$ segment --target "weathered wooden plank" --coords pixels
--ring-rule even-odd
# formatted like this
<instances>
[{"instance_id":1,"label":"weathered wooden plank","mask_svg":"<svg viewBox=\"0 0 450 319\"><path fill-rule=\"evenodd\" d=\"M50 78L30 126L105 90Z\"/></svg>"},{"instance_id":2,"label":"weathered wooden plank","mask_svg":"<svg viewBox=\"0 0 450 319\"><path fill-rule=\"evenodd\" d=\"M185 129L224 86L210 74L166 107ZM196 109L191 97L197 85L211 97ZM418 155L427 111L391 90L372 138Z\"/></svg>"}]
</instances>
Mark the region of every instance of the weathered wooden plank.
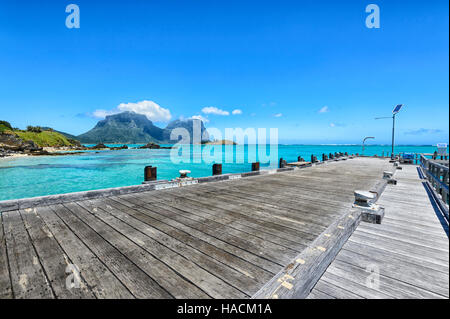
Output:
<instances>
[{"instance_id":1,"label":"weathered wooden plank","mask_svg":"<svg viewBox=\"0 0 450 319\"><path fill-rule=\"evenodd\" d=\"M157 208L155 211L149 209L145 207L136 207L135 210L167 224L192 235L213 245L243 259L268 271L274 273L278 272L282 266L278 264L242 249L218 238L214 236L198 230L194 228L172 219L168 216L164 214L164 211ZM109 198L119 204L125 201L118 198Z\"/></svg>"},{"instance_id":2,"label":"weathered wooden plank","mask_svg":"<svg viewBox=\"0 0 450 319\"><path fill-rule=\"evenodd\" d=\"M390 260L386 260L386 257L378 258L372 254L370 256L366 256L347 249L345 245L336 258L336 261L339 261L356 266L362 269L366 269L372 265L376 265L380 271L381 274L387 277L416 286L426 291L428 291L448 297L449 293L448 289L449 281L448 274L442 273L429 268L418 267L417 265L406 262L399 258L395 260L395 264ZM424 295L433 296L425 292Z\"/></svg>"},{"instance_id":3,"label":"weathered wooden plank","mask_svg":"<svg viewBox=\"0 0 450 319\"><path fill-rule=\"evenodd\" d=\"M73 203L69 208L81 216L97 231L103 233L101 225L93 218L86 214L91 214L110 226L114 230L123 235L135 244L122 240L119 242L114 239L118 236L113 231L109 231L107 236L108 240L116 246L137 265L153 278L165 289L172 292L175 297L205 298L209 296L217 298L221 297L234 298L244 298L245 294L205 270L175 251L168 248L152 238L146 235L108 213L100 206L94 205L87 203L79 203L80 207L86 207L88 210L77 209ZM201 292L198 288L206 292L208 296ZM137 245L141 249L136 248ZM148 254L144 253L145 250Z\"/></svg>"},{"instance_id":4,"label":"weathered wooden plank","mask_svg":"<svg viewBox=\"0 0 450 319\"><path fill-rule=\"evenodd\" d=\"M149 237L173 251L177 252L182 258L178 266L177 258L168 258L169 254L164 252L160 253L157 257L166 262L168 265L195 284L198 280L200 286L207 284L206 291L212 290L211 295L217 295L223 297L230 297L236 293L235 289L231 289L231 293L227 293L230 289L227 284L224 287L223 281L234 287L235 287L249 295L251 290L255 289L255 283L259 282L250 276L243 276L245 274L216 261L212 258L162 232L136 219L130 217L130 215L111 206L106 201L98 202L97 203L91 202L89 207L97 205L102 207L101 209L106 211L119 220L125 223L134 229ZM206 280L212 275L217 276L211 280ZM199 270L196 268L202 268L209 272L205 274L203 270ZM137 240L145 243L144 239ZM151 247L147 243L144 247ZM242 297L242 293L238 294ZM136 236L136 234L131 235Z\"/></svg>"},{"instance_id":5,"label":"weathered wooden plank","mask_svg":"<svg viewBox=\"0 0 450 319\"><path fill-rule=\"evenodd\" d=\"M169 207L159 203L155 203L148 209L168 217L193 228L210 235L255 254L277 263L286 263L298 253L290 249L266 242L261 239L231 228L232 227L225 227L218 223L206 221L191 214L187 214L183 211Z\"/></svg>"},{"instance_id":6,"label":"weathered wooden plank","mask_svg":"<svg viewBox=\"0 0 450 319\"><path fill-rule=\"evenodd\" d=\"M310 294L307 299L324 299L323 296L329 296L334 299L363 299L362 297L356 294L351 291L345 289L341 289L341 288L333 284L332 282L336 282L336 278L332 275L327 278L322 277L322 278L316 285L313 290Z\"/></svg>"},{"instance_id":7,"label":"weathered wooden plank","mask_svg":"<svg viewBox=\"0 0 450 319\"><path fill-rule=\"evenodd\" d=\"M396 234L400 233L404 234L408 238L416 240L420 240L423 238L433 242L441 247L448 245L449 241L446 235L441 231L434 233L430 233L429 231L418 228L414 229L414 231L407 225L393 225L383 222L383 232L386 234ZM378 225L366 223L366 224L361 225L361 229L379 230Z\"/></svg>"},{"instance_id":8,"label":"weathered wooden plank","mask_svg":"<svg viewBox=\"0 0 450 319\"><path fill-rule=\"evenodd\" d=\"M307 203L303 203L295 208L291 207L286 207L285 203L279 203L274 198L267 195L262 199L256 199L254 196L252 200L247 199L252 195L239 194L236 198L235 196L230 196L231 191L226 190L223 194L219 193L215 194L212 199L208 199L206 195L202 195L202 193L190 192L184 196L190 200L195 201L204 205L211 205L216 208L223 207L229 208L234 210L238 210L250 212L259 211L286 217L304 224L308 223L308 227L302 228L303 232L315 233L318 228L329 225L330 221L336 216L337 207L330 211L325 211L322 207L322 214L317 213L317 209L307 206ZM269 197L272 201L268 200Z\"/></svg>"},{"instance_id":9,"label":"weathered wooden plank","mask_svg":"<svg viewBox=\"0 0 450 319\"><path fill-rule=\"evenodd\" d=\"M307 192L295 188L295 192L291 192L287 189L275 189L267 187L263 189L258 187L257 185L251 185L245 188L239 187L220 188L215 195L226 196L227 198L242 201L250 205L267 206L272 208L287 209L295 211L300 211L307 215L321 216L317 213L317 209L326 208L332 208L335 212L336 206L342 205L342 203L352 198L348 191L345 196L333 193L334 189L329 192L320 191L307 193ZM321 198L320 205L319 205L316 198ZM302 202L302 206L298 206L298 202ZM358 187L351 187L352 191ZM336 197L336 201L332 199Z\"/></svg>"},{"instance_id":10,"label":"weathered wooden plank","mask_svg":"<svg viewBox=\"0 0 450 319\"><path fill-rule=\"evenodd\" d=\"M64 206L60 205L55 205L55 212L65 223L95 254L121 281L136 298L171 298L172 296L161 288L156 282L127 258L117 249L91 228ZM111 229L104 230L105 233Z\"/></svg>"},{"instance_id":11,"label":"weathered wooden plank","mask_svg":"<svg viewBox=\"0 0 450 319\"><path fill-rule=\"evenodd\" d=\"M359 282L348 279L361 274L355 274L351 272L348 273L334 266L333 262L322 277L324 281L330 283L337 288L332 295L336 295L338 297L344 294L345 298L354 299L394 299L393 297L378 290L371 288L366 285L366 280ZM331 294L331 289L326 292ZM369 274L365 273L367 279Z\"/></svg>"},{"instance_id":12,"label":"weathered wooden plank","mask_svg":"<svg viewBox=\"0 0 450 319\"><path fill-rule=\"evenodd\" d=\"M383 269L379 268L380 272L378 277L379 282L375 283L369 283L371 274L366 268L362 268L337 260L336 259L326 272L335 274L339 278L347 280L359 285L362 289L358 290L351 290L356 293L367 298L373 298L375 291L381 293L383 298L389 296L392 298L402 299L421 298L444 298L444 297L417 287L413 285L396 280L384 275Z\"/></svg>"},{"instance_id":13,"label":"weathered wooden plank","mask_svg":"<svg viewBox=\"0 0 450 319\"><path fill-rule=\"evenodd\" d=\"M67 255L62 250L49 229L38 215L36 209L27 209L20 211L25 227L30 237L36 252L54 293L56 298L73 299L94 299L94 295L90 290L80 275L79 287L74 289L66 284L69 274L73 274L69 267L74 264Z\"/></svg>"},{"instance_id":14,"label":"weathered wooden plank","mask_svg":"<svg viewBox=\"0 0 450 319\"><path fill-rule=\"evenodd\" d=\"M433 263L437 263L443 265L448 264L448 256L449 255L435 249L420 247L422 246L415 246L412 250L410 244L387 238L388 239L378 236L376 236L356 230L351 239L352 241L356 241L370 245L380 245L384 247L401 255L408 255Z\"/></svg>"},{"instance_id":15,"label":"weathered wooden plank","mask_svg":"<svg viewBox=\"0 0 450 319\"><path fill-rule=\"evenodd\" d=\"M217 200L206 200L202 199L202 196L197 196L193 195L193 192L189 192L178 197L184 197L193 202L199 205L207 208L224 209L227 213L231 211L234 212L239 212L243 214L247 213L249 215L264 221L269 221L281 226L288 228L292 231L295 231L300 233L302 237L308 236L315 236L322 231L326 227L310 222L307 226L306 221L302 220L302 215L295 211L293 213L286 209L282 210L273 205L269 206L262 203L255 207L243 209L240 200L231 201ZM160 196L158 199L154 202L161 202Z\"/></svg>"},{"instance_id":16,"label":"weathered wooden plank","mask_svg":"<svg viewBox=\"0 0 450 319\"><path fill-rule=\"evenodd\" d=\"M115 201L108 200L105 204L110 213L135 226L134 219L146 225L145 231L152 230L158 231L157 238L162 240L167 236L171 237L188 246L203 253L204 255L209 256L218 261L236 270L245 276L251 278L258 283L263 284L273 277L273 273L266 271L258 266L248 262L237 256L230 253L211 244L205 240L200 239L192 235L191 232L180 230L162 221L168 221L162 218L158 221L158 215L155 215L156 218L151 217L150 215L144 214L134 209L128 208ZM169 240L164 240L165 243L169 243Z\"/></svg>"},{"instance_id":17,"label":"weathered wooden plank","mask_svg":"<svg viewBox=\"0 0 450 319\"><path fill-rule=\"evenodd\" d=\"M378 230L370 228L366 228L363 226L357 230L362 234L366 234L369 236L375 236L400 242L401 243L409 244L414 246L418 246L424 249L430 249L444 255L449 253L449 247L447 246L436 245L436 243L431 240L427 240L427 238L423 237L420 239L413 238L406 233L388 233L383 230Z\"/></svg>"},{"instance_id":18,"label":"weathered wooden plank","mask_svg":"<svg viewBox=\"0 0 450 319\"><path fill-rule=\"evenodd\" d=\"M311 292L306 299L319 299L323 300L332 299L337 299L336 297L329 295L325 293L318 289L313 289L315 290Z\"/></svg>"},{"instance_id":19,"label":"weathered wooden plank","mask_svg":"<svg viewBox=\"0 0 450 319\"><path fill-rule=\"evenodd\" d=\"M252 298L306 298L317 282L338 253L341 248L361 221L361 214L360 210L352 209L337 220L331 225L306 249L300 254L289 264L255 294Z\"/></svg>"},{"instance_id":20,"label":"weathered wooden plank","mask_svg":"<svg viewBox=\"0 0 450 319\"><path fill-rule=\"evenodd\" d=\"M6 240L11 279L15 298L39 298L52 299L55 297L44 270L31 242L22 220L20 213L18 211L2 212Z\"/></svg>"},{"instance_id":21,"label":"weathered wooden plank","mask_svg":"<svg viewBox=\"0 0 450 319\"><path fill-rule=\"evenodd\" d=\"M4 234L3 218L0 212L0 299L10 299L14 297L13 295L12 286L9 270L8 256L7 251L6 242L6 238Z\"/></svg>"},{"instance_id":22,"label":"weathered wooden plank","mask_svg":"<svg viewBox=\"0 0 450 319\"><path fill-rule=\"evenodd\" d=\"M437 227L429 227L424 225L418 224L408 223L404 221L400 221L393 219L388 215L383 220L383 224L390 226L399 227L405 227L409 228L411 232L418 232L435 235L438 236L447 236L442 231L442 226L441 228Z\"/></svg>"},{"instance_id":23,"label":"weathered wooden plank","mask_svg":"<svg viewBox=\"0 0 450 319\"><path fill-rule=\"evenodd\" d=\"M55 213L52 209L64 209L49 206L47 207L40 207L36 208L38 215L42 218L54 237L58 242L64 252L78 269L82 278L86 281L87 286L90 288L97 298L117 299L130 298L134 297L129 291L119 280L97 257L67 226Z\"/></svg>"},{"instance_id":24,"label":"weathered wooden plank","mask_svg":"<svg viewBox=\"0 0 450 319\"><path fill-rule=\"evenodd\" d=\"M261 214L255 209L251 211L244 209L242 209L236 205L237 208L229 209L228 203L224 203L221 208L213 205L209 205L181 196L171 194L169 198L171 199L170 204L177 208L184 207L190 211L194 211L198 210L207 214L213 218L220 216L230 224L240 228L239 224L259 231L267 233L285 240L301 244L306 243L310 240L315 239L314 235L297 230L291 225L299 223L290 222L289 227L282 225L282 223L277 223L277 219L272 217L274 215L265 215ZM144 203L139 206L145 206L148 204Z\"/></svg>"},{"instance_id":25,"label":"weathered wooden plank","mask_svg":"<svg viewBox=\"0 0 450 319\"><path fill-rule=\"evenodd\" d=\"M303 249L309 241L302 238L292 238L288 239L279 237L277 230L267 230L266 232L264 227L246 226L249 224L244 224L236 221L242 220L240 219L232 218L231 214L224 213L223 211L218 212L214 209L193 205L189 202L183 200L175 202L174 197L165 196L164 205L185 212L198 220L208 223L219 223L225 227L230 227L237 230L259 238L269 243L282 246L299 252L299 250Z\"/></svg>"},{"instance_id":26,"label":"weathered wooden plank","mask_svg":"<svg viewBox=\"0 0 450 319\"><path fill-rule=\"evenodd\" d=\"M431 263L425 260L423 260L414 255L399 254L385 247L375 245L370 245L353 240L350 238L346 244L349 250L352 250L359 254L362 254L366 256L374 256L374 260L381 259L385 259L391 262L395 265L399 260L403 260L409 264L418 266L420 268L424 267L428 271L435 271L447 274L449 273L449 269L448 264L435 263Z\"/></svg>"}]
</instances>

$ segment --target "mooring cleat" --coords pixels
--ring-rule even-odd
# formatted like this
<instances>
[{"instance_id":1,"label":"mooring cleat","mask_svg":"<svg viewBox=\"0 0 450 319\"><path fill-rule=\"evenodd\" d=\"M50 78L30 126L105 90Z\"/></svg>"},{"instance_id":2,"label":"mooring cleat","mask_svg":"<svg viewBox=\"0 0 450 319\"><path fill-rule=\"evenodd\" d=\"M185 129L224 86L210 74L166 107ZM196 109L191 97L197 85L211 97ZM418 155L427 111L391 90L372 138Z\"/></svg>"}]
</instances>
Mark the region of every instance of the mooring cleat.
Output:
<instances>
[{"instance_id":1,"label":"mooring cleat","mask_svg":"<svg viewBox=\"0 0 450 319\"><path fill-rule=\"evenodd\" d=\"M372 200L376 199L377 195L375 192L365 191L360 190L356 190L355 192L354 190L355 199L355 203L358 202L363 203L367 203Z\"/></svg>"},{"instance_id":2,"label":"mooring cleat","mask_svg":"<svg viewBox=\"0 0 450 319\"><path fill-rule=\"evenodd\" d=\"M384 171L383 174L383 179L389 179L393 177L394 173L390 171Z\"/></svg>"},{"instance_id":3,"label":"mooring cleat","mask_svg":"<svg viewBox=\"0 0 450 319\"><path fill-rule=\"evenodd\" d=\"M189 170L179 170L180 176L180 178L185 178L189 177L186 175L191 173L191 171Z\"/></svg>"}]
</instances>

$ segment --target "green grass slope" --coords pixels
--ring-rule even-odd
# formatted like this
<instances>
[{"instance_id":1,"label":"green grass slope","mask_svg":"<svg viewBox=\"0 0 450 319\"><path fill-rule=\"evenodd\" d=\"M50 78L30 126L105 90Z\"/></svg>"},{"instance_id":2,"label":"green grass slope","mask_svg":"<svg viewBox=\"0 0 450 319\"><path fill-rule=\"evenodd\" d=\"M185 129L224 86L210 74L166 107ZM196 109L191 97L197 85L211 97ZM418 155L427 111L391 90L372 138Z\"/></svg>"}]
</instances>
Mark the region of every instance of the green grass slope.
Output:
<instances>
[{"instance_id":1,"label":"green grass slope","mask_svg":"<svg viewBox=\"0 0 450 319\"><path fill-rule=\"evenodd\" d=\"M80 144L77 140L73 139L69 136L66 136L65 133L59 132L54 130L50 128L43 128L38 126L34 127L29 125L26 130L14 129L9 122L0 119L0 133L3 137L6 135L12 135L17 136L23 141L33 141L37 146L42 147L53 147L76 146L80 146ZM16 143L20 143L20 139L19 141Z\"/></svg>"},{"instance_id":2,"label":"green grass slope","mask_svg":"<svg viewBox=\"0 0 450 319\"><path fill-rule=\"evenodd\" d=\"M74 143L61 134L57 132L53 131L43 131L39 133L26 131L17 131L17 130L13 132L20 137L23 141L31 140L36 144L41 147L54 147L71 146L75 145Z\"/></svg>"},{"instance_id":3,"label":"green grass slope","mask_svg":"<svg viewBox=\"0 0 450 319\"><path fill-rule=\"evenodd\" d=\"M6 131L10 131L12 130L8 127L2 124L0 124L0 133L2 133Z\"/></svg>"}]
</instances>

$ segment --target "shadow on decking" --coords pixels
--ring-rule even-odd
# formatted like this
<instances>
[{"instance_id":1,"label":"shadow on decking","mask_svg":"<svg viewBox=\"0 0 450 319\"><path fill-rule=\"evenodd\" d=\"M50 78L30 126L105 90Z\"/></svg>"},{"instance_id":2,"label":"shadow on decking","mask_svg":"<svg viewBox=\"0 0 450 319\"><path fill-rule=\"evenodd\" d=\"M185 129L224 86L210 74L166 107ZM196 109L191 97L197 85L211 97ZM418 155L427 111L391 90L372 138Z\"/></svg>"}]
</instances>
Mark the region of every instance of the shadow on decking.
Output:
<instances>
[{"instance_id":1,"label":"shadow on decking","mask_svg":"<svg viewBox=\"0 0 450 319\"><path fill-rule=\"evenodd\" d=\"M422 184L426 191L429 198L431 204L437 217L447 236L449 239L449 227L447 219L446 219L444 214L441 209L437 203L432 191L430 188L429 184L426 182L422 182Z\"/></svg>"}]
</instances>

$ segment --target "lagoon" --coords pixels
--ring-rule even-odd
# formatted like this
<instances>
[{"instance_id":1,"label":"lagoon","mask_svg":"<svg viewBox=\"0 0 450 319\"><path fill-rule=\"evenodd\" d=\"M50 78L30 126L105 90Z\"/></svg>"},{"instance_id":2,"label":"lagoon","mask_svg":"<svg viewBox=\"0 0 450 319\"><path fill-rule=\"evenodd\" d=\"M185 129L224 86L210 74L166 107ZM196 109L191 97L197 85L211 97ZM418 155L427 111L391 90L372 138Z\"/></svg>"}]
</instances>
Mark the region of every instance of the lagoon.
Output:
<instances>
[{"instance_id":1,"label":"lagoon","mask_svg":"<svg viewBox=\"0 0 450 319\"><path fill-rule=\"evenodd\" d=\"M191 147L190 157L185 158L186 162L174 163L171 158L169 149L138 149L94 151L85 152L78 155L60 156L47 156L8 158L0 159L0 200L6 200L108 188L142 184L145 166L152 165L157 167L158 180L166 179L170 180L179 176L179 170L186 169L192 171L188 176L197 177L211 176L212 172L212 162L205 162L201 155L206 146ZM362 145L277 145L275 154L271 154L274 159L271 163L261 163L261 169L275 168L278 164L277 159L281 157L289 162L296 161L298 156L302 156L306 161L310 160L311 154L316 155L320 161L322 153L347 152L351 154L362 153ZM248 159L248 155L255 146L246 146L219 146L222 150L222 160L217 160L213 162L223 162L223 173L234 173L251 171L251 163ZM396 146L395 152L434 153L436 146ZM365 148L365 155L379 155L390 153L391 145L370 145ZM228 163L224 160L232 153L232 161ZM127 145L132 148L142 145ZM256 151L256 160L260 160Z\"/></svg>"}]
</instances>

